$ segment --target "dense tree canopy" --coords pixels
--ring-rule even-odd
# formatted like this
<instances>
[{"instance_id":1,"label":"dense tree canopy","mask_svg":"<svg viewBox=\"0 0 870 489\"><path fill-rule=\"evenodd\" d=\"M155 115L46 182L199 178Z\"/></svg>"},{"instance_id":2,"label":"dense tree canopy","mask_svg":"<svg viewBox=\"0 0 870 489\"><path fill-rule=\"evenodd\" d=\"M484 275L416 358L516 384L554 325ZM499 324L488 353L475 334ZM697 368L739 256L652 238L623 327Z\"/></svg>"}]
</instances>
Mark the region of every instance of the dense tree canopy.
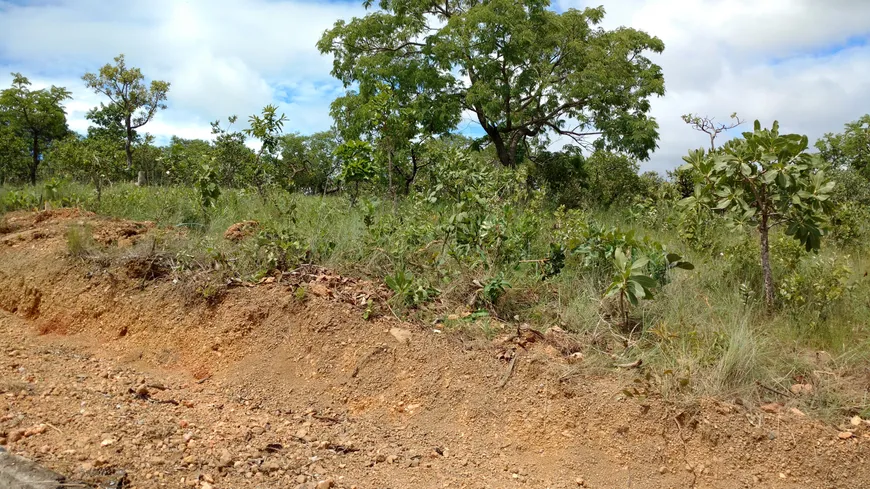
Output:
<instances>
[{"instance_id":1,"label":"dense tree canopy","mask_svg":"<svg viewBox=\"0 0 870 489\"><path fill-rule=\"evenodd\" d=\"M486 133L503 165L516 166L521 147L533 139L556 133L587 143L590 136L602 136L596 140L597 147L622 150L644 159L656 146L658 124L648 116L651 97L665 93L661 69L644 56L646 52L660 53L665 47L659 39L627 27L608 32L598 27L604 16L603 8L557 12L550 10L548 0L436 0L381 0L379 10L349 22L339 21L317 44L321 52L334 54L333 74L349 86L357 83L364 98L379 92L385 84L399 98L398 106L410 109L422 130L435 131L454 125L463 110L471 112Z\"/></svg>"},{"instance_id":2,"label":"dense tree canopy","mask_svg":"<svg viewBox=\"0 0 870 489\"><path fill-rule=\"evenodd\" d=\"M6 144L14 148L20 144L11 139L13 134L16 134L27 141L31 157L28 173L30 182L35 185L37 178L37 173L44 148L53 141L64 137L69 133L63 101L71 98L71 93L64 88L55 86L39 90L30 90L31 82L19 73L13 73L13 82L11 87L0 92L0 111L6 114L4 123L7 134L0 137L11 138Z\"/></svg>"}]
</instances>

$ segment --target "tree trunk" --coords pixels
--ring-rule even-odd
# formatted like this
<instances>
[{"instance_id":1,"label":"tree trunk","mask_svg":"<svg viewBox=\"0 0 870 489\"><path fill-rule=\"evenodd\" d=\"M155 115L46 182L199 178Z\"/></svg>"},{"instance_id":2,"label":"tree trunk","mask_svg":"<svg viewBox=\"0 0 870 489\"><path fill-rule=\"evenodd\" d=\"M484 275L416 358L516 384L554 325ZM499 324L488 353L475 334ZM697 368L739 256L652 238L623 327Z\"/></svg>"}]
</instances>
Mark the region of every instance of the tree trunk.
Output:
<instances>
[{"instance_id":1,"label":"tree trunk","mask_svg":"<svg viewBox=\"0 0 870 489\"><path fill-rule=\"evenodd\" d=\"M499 160L503 166L510 167L515 167L515 148L509 148L505 143L501 133L496 128L486 128L487 135L489 136L496 150Z\"/></svg>"},{"instance_id":2,"label":"tree trunk","mask_svg":"<svg viewBox=\"0 0 870 489\"><path fill-rule=\"evenodd\" d=\"M40 155L39 140L38 136L34 136L33 141L32 162L30 166L30 174L29 176L31 185L35 185L37 181L37 172L40 160L39 157Z\"/></svg>"},{"instance_id":3,"label":"tree trunk","mask_svg":"<svg viewBox=\"0 0 870 489\"><path fill-rule=\"evenodd\" d=\"M761 222L758 228L760 234L761 250L761 258L763 274L763 283L765 300L765 304L769 310L774 306L775 294L772 272L770 261L769 244L769 236L768 217L766 214L762 214Z\"/></svg>"},{"instance_id":4,"label":"tree trunk","mask_svg":"<svg viewBox=\"0 0 870 489\"><path fill-rule=\"evenodd\" d=\"M132 147L133 131L131 125L131 118L128 114L125 120L126 129L125 150L126 162L128 170L132 169L133 164L132 157Z\"/></svg>"}]
</instances>

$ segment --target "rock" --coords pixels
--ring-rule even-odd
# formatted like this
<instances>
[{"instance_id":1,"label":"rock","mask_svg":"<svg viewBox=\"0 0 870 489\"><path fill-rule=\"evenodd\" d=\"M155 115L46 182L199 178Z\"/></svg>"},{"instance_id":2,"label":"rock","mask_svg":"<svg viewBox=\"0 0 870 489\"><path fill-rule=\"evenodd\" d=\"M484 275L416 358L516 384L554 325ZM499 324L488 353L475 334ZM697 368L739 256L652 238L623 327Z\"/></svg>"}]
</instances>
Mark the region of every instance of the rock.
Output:
<instances>
[{"instance_id":1,"label":"rock","mask_svg":"<svg viewBox=\"0 0 870 489\"><path fill-rule=\"evenodd\" d=\"M851 418L850 422L852 426L859 426L861 425L863 421L861 417L859 416L853 416L855 417Z\"/></svg>"},{"instance_id":2,"label":"rock","mask_svg":"<svg viewBox=\"0 0 870 489\"><path fill-rule=\"evenodd\" d=\"M230 453L228 449L224 448L225 449L221 449L218 466L219 468L228 467L233 464L233 457L231 453Z\"/></svg>"},{"instance_id":3,"label":"rock","mask_svg":"<svg viewBox=\"0 0 870 489\"><path fill-rule=\"evenodd\" d=\"M314 295L320 297L326 297L330 295L330 289L326 285L318 283L312 283L308 285L308 290Z\"/></svg>"},{"instance_id":4,"label":"rock","mask_svg":"<svg viewBox=\"0 0 870 489\"><path fill-rule=\"evenodd\" d=\"M391 328L389 331L392 336L400 343L406 343L410 342L411 336L412 335L411 331L406 329L400 328Z\"/></svg>"},{"instance_id":5,"label":"rock","mask_svg":"<svg viewBox=\"0 0 870 489\"><path fill-rule=\"evenodd\" d=\"M12 443L17 442L25 437L25 430L21 429L17 429L10 432L7 437L7 442Z\"/></svg>"},{"instance_id":6,"label":"rock","mask_svg":"<svg viewBox=\"0 0 870 489\"><path fill-rule=\"evenodd\" d=\"M780 412L782 408L782 405L778 403L770 403L759 406L761 410L767 413L776 414Z\"/></svg>"},{"instance_id":7,"label":"rock","mask_svg":"<svg viewBox=\"0 0 870 489\"><path fill-rule=\"evenodd\" d=\"M330 489L334 486L334 482L333 479L327 479L317 483L316 488L317 489Z\"/></svg>"},{"instance_id":8,"label":"rock","mask_svg":"<svg viewBox=\"0 0 870 489\"><path fill-rule=\"evenodd\" d=\"M135 394L140 397L148 397L150 394L148 387L143 384L136 388Z\"/></svg>"},{"instance_id":9,"label":"rock","mask_svg":"<svg viewBox=\"0 0 870 489\"><path fill-rule=\"evenodd\" d=\"M793 394L798 395L808 395L812 394L814 389L811 384L793 384L790 389Z\"/></svg>"},{"instance_id":10,"label":"rock","mask_svg":"<svg viewBox=\"0 0 870 489\"><path fill-rule=\"evenodd\" d=\"M804 417L805 415L806 414L796 408L791 408L790 411L793 414L800 417Z\"/></svg>"},{"instance_id":11,"label":"rock","mask_svg":"<svg viewBox=\"0 0 870 489\"><path fill-rule=\"evenodd\" d=\"M62 487L62 483L66 481L64 476L44 468L29 460L3 451L0 454L0 487L5 488L34 489Z\"/></svg>"},{"instance_id":12,"label":"rock","mask_svg":"<svg viewBox=\"0 0 870 489\"><path fill-rule=\"evenodd\" d=\"M838 435L839 438L843 440L846 440L851 438L855 435L853 433L849 432L840 432Z\"/></svg>"},{"instance_id":13,"label":"rock","mask_svg":"<svg viewBox=\"0 0 870 489\"><path fill-rule=\"evenodd\" d=\"M213 488L212 484L206 481L203 481L200 485L201 489L211 489Z\"/></svg>"},{"instance_id":14,"label":"rock","mask_svg":"<svg viewBox=\"0 0 870 489\"><path fill-rule=\"evenodd\" d=\"M281 469L281 465L273 459L271 459L264 462L261 466L262 471L268 473L276 472Z\"/></svg>"},{"instance_id":15,"label":"rock","mask_svg":"<svg viewBox=\"0 0 870 489\"><path fill-rule=\"evenodd\" d=\"M251 220L252 221L243 221L232 225L224 232L224 238L230 241L240 241L254 233L259 227L259 222Z\"/></svg>"}]
</instances>

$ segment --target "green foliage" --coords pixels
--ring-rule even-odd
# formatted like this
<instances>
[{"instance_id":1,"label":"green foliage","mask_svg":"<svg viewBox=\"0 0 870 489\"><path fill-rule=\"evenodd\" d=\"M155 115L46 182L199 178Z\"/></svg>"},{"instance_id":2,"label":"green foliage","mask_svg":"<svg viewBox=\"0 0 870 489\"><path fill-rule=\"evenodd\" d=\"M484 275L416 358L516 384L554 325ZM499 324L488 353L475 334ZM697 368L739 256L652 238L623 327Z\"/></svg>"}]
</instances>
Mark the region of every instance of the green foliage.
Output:
<instances>
[{"instance_id":1,"label":"green foliage","mask_svg":"<svg viewBox=\"0 0 870 489\"><path fill-rule=\"evenodd\" d=\"M212 166L207 163L203 163L200 168L195 185L200 207L205 215L210 208L214 207L220 195L219 178L217 172Z\"/></svg>"},{"instance_id":2,"label":"green foliage","mask_svg":"<svg viewBox=\"0 0 870 489\"><path fill-rule=\"evenodd\" d=\"M91 257L96 251L96 244L93 238L93 232L90 226L84 225L73 225L68 228L66 233L67 243L67 251L70 257L85 259Z\"/></svg>"},{"instance_id":3,"label":"green foliage","mask_svg":"<svg viewBox=\"0 0 870 489\"><path fill-rule=\"evenodd\" d=\"M623 323L627 323L628 315L626 299L631 306L637 306L640 299L652 299L654 290L658 285L655 279L642 273L649 263L649 259L643 256L633 261L620 247L614 251L614 267L616 272L610 285L605 292L605 297L617 296L619 308Z\"/></svg>"},{"instance_id":4,"label":"green foliage","mask_svg":"<svg viewBox=\"0 0 870 489\"><path fill-rule=\"evenodd\" d=\"M865 179L870 181L870 113L859 119L845 124L844 132L838 134L828 133L816 142L816 147L820 152L821 157L830 163L834 168L842 170L853 170Z\"/></svg>"},{"instance_id":5,"label":"green foliage","mask_svg":"<svg viewBox=\"0 0 870 489\"><path fill-rule=\"evenodd\" d=\"M463 109L474 113L504 166L516 166L527 143L546 137L547 130L582 141L591 134L601 134L595 145L646 157L655 146L657 123L646 115L650 109L649 97L665 93L661 70L641 53L648 51L659 53L665 48L659 39L633 29L623 28L609 32L598 27L604 16L603 8L556 12L547 8L550 2L536 0L476 2L457 0L442 2L399 0L379 3L382 9L348 22L338 21L317 44L321 52L334 55L333 74L347 86L358 82L361 94L376 93L383 84L399 94L397 108L409 107L425 134L456 124ZM420 114L419 105L431 113ZM427 120L438 122L425 128ZM567 120L577 121L569 126Z\"/></svg>"},{"instance_id":6,"label":"green foliage","mask_svg":"<svg viewBox=\"0 0 870 489\"><path fill-rule=\"evenodd\" d=\"M55 86L39 90L30 90L31 81L19 73L12 73L13 78L12 87L0 91L0 146L0 157L7 156L12 158L11 162L20 161L16 156L26 146L31 158L27 172L30 184L36 184L38 172L44 149L54 141L62 138L68 134L65 108L63 102L71 98L71 93L64 88ZM5 167L8 163L0 163ZM3 171L4 178L7 171Z\"/></svg>"},{"instance_id":7,"label":"green foliage","mask_svg":"<svg viewBox=\"0 0 870 489\"><path fill-rule=\"evenodd\" d=\"M722 211L734 225L755 227L761 236L761 254L766 304L772 305L774 298L774 287L769 261L768 233L775 225L786 225L786 233L798 240L809 250L819 249L824 226L831 210L830 196L835 184L827 178L822 161L815 155L807 154L808 142L807 137L794 134L780 135L778 121L769 129L763 129L756 120L754 132L746 132L743 139L732 140L718 152L707 154L702 150L693 151L686 157L684 169L693 169L703 176L703 182L696 185L694 195L681 201L685 206Z\"/></svg>"},{"instance_id":8,"label":"green foliage","mask_svg":"<svg viewBox=\"0 0 870 489\"><path fill-rule=\"evenodd\" d=\"M834 258L813 257L801 267L795 266L793 270L784 276L778 290L780 299L785 307L794 311L805 311L811 313L816 323L820 320L825 320L856 286L850 280L853 271L842 259Z\"/></svg>"},{"instance_id":9,"label":"green foliage","mask_svg":"<svg viewBox=\"0 0 870 489\"><path fill-rule=\"evenodd\" d=\"M337 180L340 170L340 163L334 152L338 145L338 139L333 131L315 133L309 136L305 136L297 134L289 134L282 137L280 142L281 166L287 173L286 179L290 182L293 188L307 194L315 194L322 195L337 190Z\"/></svg>"},{"instance_id":10,"label":"green foliage","mask_svg":"<svg viewBox=\"0 0 870 489\"><path fill-rule=\"evenodd\" d=\"M123 127L124 146L128 170L133 167L133 145L135 138L135 130L142 127L152 120L158 111L167 108L165 103L170 86L168 82L157 80L152 80L149 87L145 85L144 76L139 68L127 68L124 55L120 55L114 58L115 64L108 63L99 69L98 73L87 73L82 77L87 87L107 97L110 102L109 106L104 105L89 114L94 120L106 120L104 127L113 134L117 135Z\"/></svg>"},{"instance_id":11,"label":"green foliage","mask_svg":"<svg viewBox=\"0 0 870 489\"><path fill-rule=\"evenodd\" d=\"M394 293L393 297L399 300L403 305L413 307L426 303L438 295L439 291L427 286L411 273L400 267L394 274L384 277L384 282Z\"/></svg>"},{"instance_id":12,"label":"green foliage","mask_svg":"<svg viewBox=\"0 0 870 489\"><path fill-rule=\"evenodd\" d=\"M212 155L223 186L240 188L253 182L255 173L257 169L255 165L256 156L252 150L245 145L246 137L243 132L232 130L232 126L237 120L237 116L233 115L228 118L228 123L226 127L220 127L220 121L215 121L211 123L214 139Z\"/></svg>"},{"instance_id":13,"label":"green foliage","mask_svg":"<svg viewBox=\"0 0 870 489\"><path fill-rule=\"evenodd\" d=\"M278 115L276 106L270 104L263 108L262 115L253 115L249 117L249 128L244 130L245 134L261 141L261 145L254 162L253 182L262 198L265 194L265 187L272 184L277 184L286 188L290 182L286 181L276 181L278 160L280 137L283 130L283 125L287 119L284 114Z\"/></svg>"},{"instance_id":14,"label":"green foliage","mask_svg":"<svg viewBox=\"0 0 870 489\"><path fill-rule=\"evenodd\" d=\"M375 164L372 158L372 149L370 144L364 141L352 140L344 143L335 148L334 154L341 163L342 167L340 178L341 182L349 186L351 202L354 205L359 195L359 184L371 182L377 177L377 172Z\"/></svg>"},{"instance_id":15,"label":"green foliage","mask_svg":"<svg viewBox=\"0 0 870 489\"><path fill-rule=\"evenodd\" d=\"M485 282L482 290L484 299L490 304L495 304L504 294L508 288L511 288L511 284L504 277L503 273L500 273Z\"/></svg>"}]
</instances>

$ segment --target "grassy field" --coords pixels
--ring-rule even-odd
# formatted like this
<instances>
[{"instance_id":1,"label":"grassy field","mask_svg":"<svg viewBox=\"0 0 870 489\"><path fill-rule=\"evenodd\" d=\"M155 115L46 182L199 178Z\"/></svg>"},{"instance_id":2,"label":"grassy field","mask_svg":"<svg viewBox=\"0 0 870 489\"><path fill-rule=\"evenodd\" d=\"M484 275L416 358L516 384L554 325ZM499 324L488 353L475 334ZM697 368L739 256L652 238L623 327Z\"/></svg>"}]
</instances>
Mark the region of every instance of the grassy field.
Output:
<instances>
[{"instance_id":1,"label":"grassy field","mask_svg":"<svg viewBox=\"0 0 870 489\"><path fill-rule=\"evenodd\" d=\"M572 211L548 208L545 195L504 191L505 181L495 190L481 184L473 198L444 189L438 198L420 195L397 200L362 200L352 207L346 198L299 195L273 189L264 198L252 191L224 190L213 206L203 208L193 188L116 186L105 189L99 203L92 188L74 183L0 189L0 211L35 208L48 199L56 206L77 206L104 215L135 220L148 220L187 231L166 234L159 246L179 271L207 272L217 285L231 277L249 281L308 262L345 274L384 280L395 293L389 312L423 323L441 318L445 328L483 336L492 336L508 325L526 323L541 331L555 326L576 334L582 340L587 366L603 369L642 358L657 389L669 396L717 396L761 400L778 391L789 395L794 384L812 384L813 392L796 397L803 408L823 416L870 415L867 372L870 367L870 292L864 224L853 230L853 237L827 239L819 254L806 253L796 241L776 233L771 242L780 303L774 311L764 309L761 298L761 272L755 235L731 229L713 215L702 218L689 237L674 203L666 200L639 205ZM615 246L649 257L645 271L657 281L654 298L622 311L616 297L603 297L614 279L614 266L605 254ZM223 234L234 222L258 220L258 231L240 243L227 241ZM667 268L661 257L676 252L695 269ZM71 253L80 255L88 244L71 237Z\"/></svg>"}]
</instances>

